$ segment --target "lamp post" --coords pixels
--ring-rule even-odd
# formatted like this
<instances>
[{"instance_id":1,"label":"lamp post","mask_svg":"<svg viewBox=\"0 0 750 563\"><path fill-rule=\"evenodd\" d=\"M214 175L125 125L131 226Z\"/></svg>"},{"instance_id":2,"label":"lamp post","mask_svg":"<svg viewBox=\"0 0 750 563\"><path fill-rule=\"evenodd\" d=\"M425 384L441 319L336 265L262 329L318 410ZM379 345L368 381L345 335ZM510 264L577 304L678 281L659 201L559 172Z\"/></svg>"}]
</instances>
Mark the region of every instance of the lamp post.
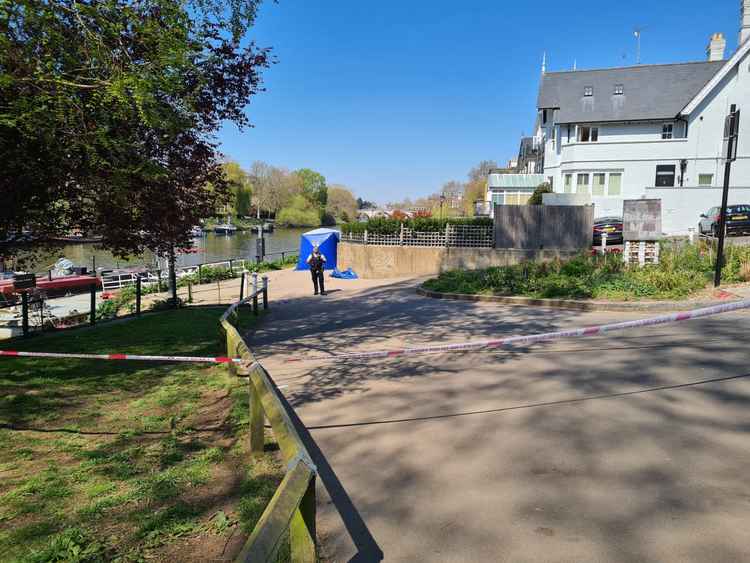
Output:
<instances>
[{"instance_id":1,"label":"lamp post","mask_svg":"<svg viewBox=\"0 0 750 563\"><path fill-rule=\"evenodd\" d=\"M440 194L440 216L441 222L444 218L444 206L446 198L444 194Z\"/></svg>"}]
</instances>

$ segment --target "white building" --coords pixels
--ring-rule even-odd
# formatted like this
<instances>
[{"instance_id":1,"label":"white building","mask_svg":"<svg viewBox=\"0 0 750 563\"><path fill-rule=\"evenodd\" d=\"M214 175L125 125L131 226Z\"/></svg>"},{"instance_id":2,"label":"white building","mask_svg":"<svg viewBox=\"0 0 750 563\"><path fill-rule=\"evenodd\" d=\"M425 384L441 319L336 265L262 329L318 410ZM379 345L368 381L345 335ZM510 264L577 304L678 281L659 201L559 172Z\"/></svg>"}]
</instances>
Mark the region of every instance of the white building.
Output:
<instances>
[{"instance_id":1,"label":"white building","mask_svg":"<svg viewBox=\"0 0 750 563\"><path fill-rule=\"evenodd\" d=\"M732 167L730 203L750 203L750 0L743 0L739 49L726 61L724 55L726 43L722 34L712 36L707 51L708 61L682 64L652 65L584 71L543 73L538 98L538 114L535 137L544 148L543 173L556 193L590 194L598 216L621 215L623 199L661 198L664 230L668 234L684 232L697 225L699 214L720 203L724 174L722 155L725 118L733 105L742 110L737 160Z\"/></svg>"}]
</instances>

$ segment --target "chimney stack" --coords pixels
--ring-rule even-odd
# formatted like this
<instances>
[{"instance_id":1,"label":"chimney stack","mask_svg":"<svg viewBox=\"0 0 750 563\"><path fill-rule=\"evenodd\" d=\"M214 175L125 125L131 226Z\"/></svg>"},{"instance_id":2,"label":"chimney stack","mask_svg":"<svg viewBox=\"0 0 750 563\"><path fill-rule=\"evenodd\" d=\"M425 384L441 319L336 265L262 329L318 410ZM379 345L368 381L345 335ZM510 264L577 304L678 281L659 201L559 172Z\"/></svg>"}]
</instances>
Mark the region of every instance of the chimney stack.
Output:
<instances>
[{"instance_id":1,"label":"chimney stack","mask_svg":"<svg viewBox=\"0 0 750 563\"><path fill-rule=\"evenodd\" d=\"M710 62L720 61L724 60L724 57L726 45L726 41L723 33L716 33L712 35L706 51Z\"/></svg>"},{"instance_id":2,"label":"chimney stack","mask_svg":"<svg viewBox=\"0 0 750 563\"><path fill-rule=\"evenodd\" d=\"M741 0L741 25L739 41L739 45L741 45L750 38L750 0Z\"/></svg>"}]
</instances>

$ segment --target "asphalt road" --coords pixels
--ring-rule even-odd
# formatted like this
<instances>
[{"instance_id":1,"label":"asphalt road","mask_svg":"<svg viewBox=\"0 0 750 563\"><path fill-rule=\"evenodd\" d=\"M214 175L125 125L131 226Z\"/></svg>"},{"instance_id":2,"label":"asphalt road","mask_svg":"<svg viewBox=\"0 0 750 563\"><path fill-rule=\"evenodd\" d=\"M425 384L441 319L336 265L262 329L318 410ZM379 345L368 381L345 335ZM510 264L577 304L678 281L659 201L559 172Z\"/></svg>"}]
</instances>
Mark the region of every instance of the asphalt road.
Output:
<instances>
[{"instance_id":1,"label":"asphalt road","mask_svg":"<svg viewBox=\"0 0 750 563\"><path fill-rule=\"evenodd\" d=\"M415 295L413 282L367 287L341 284L326 298L288 296L284 303L272 302L272 315L250 341L320 447L336 476L325 479L334 490L334 502L321 495L320 526L330 561L348 561L359 549L361 561L377 560L381 550L385 561L476 562L689 562L750 560L750 488L747 484L750 450L750 372L747 337L750 315L741 313L624 333L500 351L429 356L353 363L286 363L289 356L530 333L644 316L640 314L585 313L432 300Z\"/></svg>"}]
</instances>

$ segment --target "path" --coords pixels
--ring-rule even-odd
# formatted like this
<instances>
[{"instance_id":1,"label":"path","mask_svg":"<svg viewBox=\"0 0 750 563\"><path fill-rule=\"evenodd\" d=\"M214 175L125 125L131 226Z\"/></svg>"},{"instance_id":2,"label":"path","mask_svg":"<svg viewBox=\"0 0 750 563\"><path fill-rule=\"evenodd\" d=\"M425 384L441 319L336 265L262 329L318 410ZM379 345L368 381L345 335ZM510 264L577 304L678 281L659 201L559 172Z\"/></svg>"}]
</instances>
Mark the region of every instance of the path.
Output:
<instances>
[{"instance_id":1,"label":"path","mask_svg":"<svg viewBox=\"0 0 750 563\"><path fill-rule=\"evenodd\" d=\"M302 273L286 273L272 285L272 314L250 342L320 446L388 561L472 562L485 561L531 562L740 561L750 559L750 501L745 477L750 460L750 384L746 335L750 326L750 315L743 313L601 337L552 343L504 351L428 356L354 363L286 364L289 356L537 332L643 316L638 314L587 313L432 300L415 295L413 282L338 282L328 297L295 296L309 279ZM355 552L333 506L323 503L320 525L333 561L346 561Z\"/></svg>"}]
</instances>

